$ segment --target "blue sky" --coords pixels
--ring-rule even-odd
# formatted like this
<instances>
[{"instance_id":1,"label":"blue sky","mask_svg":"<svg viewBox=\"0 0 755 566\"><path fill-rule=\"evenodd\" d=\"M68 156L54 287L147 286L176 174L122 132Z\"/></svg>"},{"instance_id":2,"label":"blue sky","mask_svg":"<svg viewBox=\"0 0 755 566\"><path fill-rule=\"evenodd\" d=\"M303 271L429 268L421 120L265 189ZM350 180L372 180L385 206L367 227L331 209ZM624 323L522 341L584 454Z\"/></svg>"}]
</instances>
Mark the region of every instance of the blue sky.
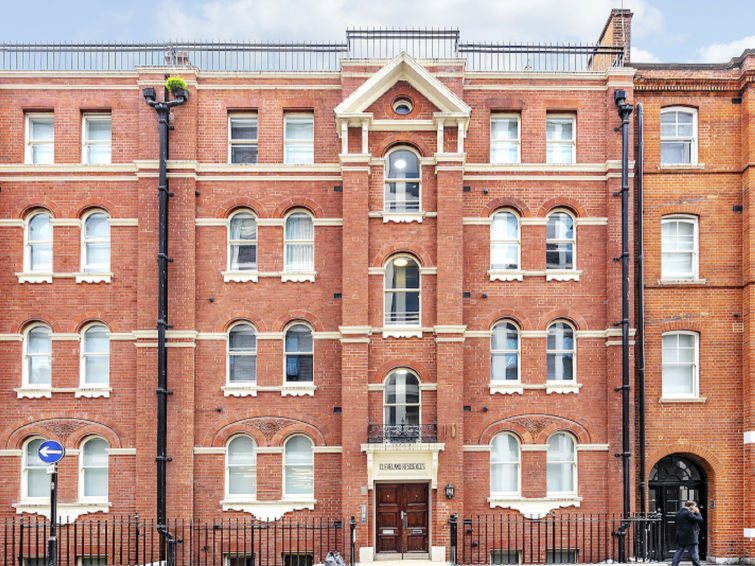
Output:
<instances>
[{"instance_id":1,"label":"blue sky","mask_svg":"<svg viewBox=\"0 0 755 566\"><path fill-rule=\"evenodd\" d=\"M0 22L0 41L15 42L50 41L156 41L169 39L322 40L343 40L345 27L362 26L416 26L459 27L462 39L512 42L591 42L596 41L611 7L621 7L622 0L167 0L127 0L123 2L76 0L39 0L30 3L4 0L4 16ZM755 48L755 0L623 0L624 6L633 10L633 60L673 62L723 62L741 53L745 47Z\"/></svg>"}]
</instances>

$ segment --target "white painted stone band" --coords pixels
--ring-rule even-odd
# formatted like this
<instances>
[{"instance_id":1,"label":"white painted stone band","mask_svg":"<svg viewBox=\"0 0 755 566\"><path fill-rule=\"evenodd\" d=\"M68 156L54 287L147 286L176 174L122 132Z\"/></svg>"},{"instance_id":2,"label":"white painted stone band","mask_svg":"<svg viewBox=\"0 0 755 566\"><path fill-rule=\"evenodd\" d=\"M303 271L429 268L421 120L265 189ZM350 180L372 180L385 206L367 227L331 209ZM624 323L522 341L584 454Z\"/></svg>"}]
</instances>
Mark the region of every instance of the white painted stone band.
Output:
<instances>
[{"instance_id":1,"label":"white painted stone band","mask_svg":"<svg viewBox=\"0 0 755 566\"><path fill-rule=\"evenodd\" d=\"M755 538L755 528L745 528L743 534L745 538Z\"/></svg>"},{"instance_id":2,"label":"white painted stone band","mask_svg":"<svg viewBox=\"0 0 755 566\"><path fill-rule=\"evenodd\" d=\"M744 444L751 444L755 443L755 430L751 431L748 431L744 432Z\"/></svg>"}]
</instances>

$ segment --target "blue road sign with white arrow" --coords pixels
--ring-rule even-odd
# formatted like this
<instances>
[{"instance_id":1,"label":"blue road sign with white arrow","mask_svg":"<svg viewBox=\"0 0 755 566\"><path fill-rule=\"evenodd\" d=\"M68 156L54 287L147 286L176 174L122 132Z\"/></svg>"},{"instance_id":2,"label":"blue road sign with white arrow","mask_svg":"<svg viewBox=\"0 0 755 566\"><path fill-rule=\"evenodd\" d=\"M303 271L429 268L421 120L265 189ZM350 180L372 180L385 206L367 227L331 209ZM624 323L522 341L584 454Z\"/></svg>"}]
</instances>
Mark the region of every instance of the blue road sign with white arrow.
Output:
<instances>
[{"instance_id":1,"label":"blue road sign with white arrow","mask_svg":"<svg viewBox=\"0 0 755 566\"><path fill-rule=\"evenodd\" d=\"M38 450L38 454L41 460L46 463L51 464L58 462L65 456L65 448L59 443L55 441L47 441L42 444Z\"/></svg>"}]
</instances>

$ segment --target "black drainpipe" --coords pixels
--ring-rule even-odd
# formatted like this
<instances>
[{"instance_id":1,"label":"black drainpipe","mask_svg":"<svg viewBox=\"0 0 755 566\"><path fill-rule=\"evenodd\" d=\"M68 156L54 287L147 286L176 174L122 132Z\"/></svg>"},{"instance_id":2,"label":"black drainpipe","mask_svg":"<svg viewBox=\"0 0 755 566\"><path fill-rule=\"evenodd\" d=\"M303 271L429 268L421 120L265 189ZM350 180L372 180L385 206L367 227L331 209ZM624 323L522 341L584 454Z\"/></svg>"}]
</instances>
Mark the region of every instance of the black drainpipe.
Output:
<instances>
[{"instance_id":1,"label":"black drainpipe","mask_svg":"<svg viewBox=\"0 0 755 566\"><path fill-rule=\"evenodd\" d=\"M636 350L638 369L638 414L639 474L640 478L639 485L639 512L646 512L646 494L645 417L645 362L644 333L645 329L644 294L644 242L643 229L644 199L643 195L644 169L644 116L642 103L637 103L637 112L638 145L637 154L637 181L636 185L637 197L637 262L637 323Z\"/></svg>"},{"instance_id":2,"label":"black drainpipe","mask_svg":"<svg viewBox=\"0 0 755 566\"><path fill-rule=\"evenodd\" d=\"M629 206L628 197L629 193L628 172L629 150L629 117L633 109L631 104L626 103L626 94L624 90L614 90L614 96L619 116L622 121L620 128L622 132L622 181L620 194L621 198L622 222L622 252L620 257L622 265L622 386L616 389L622 391L622 448L623 490L623 518L628 519L630 512L630 432L629 412L630 408L629 343L629 327L630 321L629 298L629 231L628 220ZM623 563L626 559L625 538L627 523L623 521L619 541L619 561Z\"/></svg>"},{"instance_id":3,"label":"black drainpipe","mask_svg":"<svg viewBox=\"0 0 755 566\"><path fill-rule=\"evenodd\" d=\"M167 162L169 150L170 109L186 102L187 96L186 91L179 91L174 100L168 102L167 89L163 102L157 102L154 88L144 88L143 93L146 102L157 111L159 132L159 172L158 185L159 207L159 241L158 260L159 278L157 330L158 334L158 349L157 425L157 454L156 458L157 470L157 530L160 536L160 560L170 566L174 565L176 536L169 532L166 514L166 465L169 460L166 453L167 437L167 396L171 393L167 388L167 364L166 331L168 324L168 311L167 307L168 293L168 221L169 199L172 194L168 191Z\"/></svg>"}]
</instances>

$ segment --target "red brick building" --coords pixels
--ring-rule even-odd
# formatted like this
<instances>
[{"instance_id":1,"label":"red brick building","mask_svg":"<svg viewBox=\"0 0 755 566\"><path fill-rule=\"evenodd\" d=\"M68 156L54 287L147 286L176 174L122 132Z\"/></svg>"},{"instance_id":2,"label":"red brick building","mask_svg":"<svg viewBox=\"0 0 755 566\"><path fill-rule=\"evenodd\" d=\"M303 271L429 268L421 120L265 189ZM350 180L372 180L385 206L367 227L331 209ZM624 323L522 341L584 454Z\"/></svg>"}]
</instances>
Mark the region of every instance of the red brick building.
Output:
<instances>
[{"instance_id":1,"label":"red brick building","mask_svg":"<svg viewBox=\"0 0 755 566\"><path fill-rule=\"evenodd\" d=\"M101 59L92 69L38 70L30 61L0 72L0 232L5 252L0 259L1 474L0 506L6 514L49 514L46 473L35 452L43 438L60 441L68 452L60 467L60 515L154 515L158 273L157 122L140 91L179 73L187 82L188 102L171 110L170 159L168 382L168 515L185 518L356 516L360 561L414 551L436 561L447 559L449 517L494 512L529 517L566 512L621 513L621 337L621 206L621 136L613 92L621 90L636 104L635 70L620 59L629 40L629 12L614 11L600 40L604 47L566 56L557 50L522 56L458 42L458 33L404 45L352 32L341 52L282 51L265 65L257 53L221 63L201 51L172 51L169 58L110 67ZM751 57L738 66L698 70L642 67L638 73L646 119L646 156L647 470L668 454L695 455L716 508L708 510L707 555L728 558L752 555L752 539L742 539L742 523L754 526L745 478L753 456L738 444L754 423L746 386L748 311L745 261L748 182ZM698 405L659 403L661 335L679 330L698 333L701 365ZM660 283L659 228L666 216L698 219L700 269L689 282ZM697 107L696 167L659 168L659 116L666 106ZM378 39L394 48L390 58L357 52L356 45ZM704 315L714 324L709 338L701 323Z\"/></svg>"}]
</instances>

